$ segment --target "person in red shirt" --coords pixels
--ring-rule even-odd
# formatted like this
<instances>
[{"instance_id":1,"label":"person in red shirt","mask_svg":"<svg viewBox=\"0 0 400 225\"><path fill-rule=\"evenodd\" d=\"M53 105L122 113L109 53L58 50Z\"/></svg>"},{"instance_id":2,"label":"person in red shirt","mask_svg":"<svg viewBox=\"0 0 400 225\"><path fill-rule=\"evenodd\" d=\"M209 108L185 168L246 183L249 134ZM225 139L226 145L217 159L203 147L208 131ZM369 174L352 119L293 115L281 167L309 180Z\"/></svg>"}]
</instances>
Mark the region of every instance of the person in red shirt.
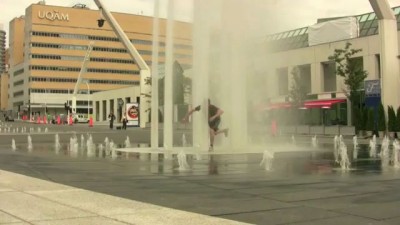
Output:
<instances>
[{"instance_id":1,"label":"person in red shirt","mask_svg":"<svg viewBox=\"0 0 400 225\"><path fill-rule=\"evenodd\" d=\"M211 104L209 98L208 101L208 112L209 120L208 122L210 130L209 129L210 137L210 146L209 150L212 151L213 149L214 142L215 136L221 133L224 133L226 138L228 135L229 129L227 128L223 129L219 129L219 126L221 122L221 116L224 112L224 111L216 106ZM198 106L188 112L186 116L181 120L184 122L188 122L188 118L196 111L200 111L201 110L201 106L199 104Z\"/></svg>"}]
</instances>

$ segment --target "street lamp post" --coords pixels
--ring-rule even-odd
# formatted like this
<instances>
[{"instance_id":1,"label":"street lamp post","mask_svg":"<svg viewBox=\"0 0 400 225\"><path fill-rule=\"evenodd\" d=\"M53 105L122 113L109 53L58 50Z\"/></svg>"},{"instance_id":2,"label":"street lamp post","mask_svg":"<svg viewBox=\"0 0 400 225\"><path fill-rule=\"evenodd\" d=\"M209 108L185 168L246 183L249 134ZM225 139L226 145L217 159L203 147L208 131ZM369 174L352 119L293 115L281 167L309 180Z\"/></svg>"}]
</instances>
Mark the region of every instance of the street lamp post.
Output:
<instances>
[{"instance_id":1,"label":"street lamp post","mask_svg":"<svg viewBox=\"0 0 400 225\"><path fill-rule=\"evenodd\" d=\"M86 80L85 83L87 87L88 100L87 107L88 112L87 113L87 117L89 120L90 108L90 91L89 82L90 81Z\"/></svg>"}]
</instances>

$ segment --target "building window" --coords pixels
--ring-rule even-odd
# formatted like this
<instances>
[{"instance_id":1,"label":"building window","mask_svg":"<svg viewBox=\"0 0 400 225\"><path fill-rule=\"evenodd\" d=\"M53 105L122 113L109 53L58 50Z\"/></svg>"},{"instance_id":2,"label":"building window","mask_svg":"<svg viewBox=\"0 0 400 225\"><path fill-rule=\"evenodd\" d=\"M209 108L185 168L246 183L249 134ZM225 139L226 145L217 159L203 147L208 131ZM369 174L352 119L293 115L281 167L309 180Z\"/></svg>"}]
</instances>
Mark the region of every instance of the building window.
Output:
<instances>
[{"instance_id":1,"label":"building window","mask_svg":"<svg viewBox=\"0 0 400 225\"><path fill-rule=\"evenodd\" d=\"M13 75L16 76L17 76L24 73L24 68L20 69L14 72Z\"/></svg>"},{"instance_id":2,"label":"building window","mask_svg":"<svg viewBox=\"0 0 400 225\"><path fill-rule=\"evenodd\" d=\"M311 65L309 64L305 65L302 65L298 66L299 71L301 79L301 85L305 88L306 92L307 93L311 93Z\"/></svg>"},{"instance_id":3,"label":"building window","mask_svg":"<svg viewBox=\"0 0 400 225\"><path fill-rule=\"evenodd\" d=\"M22 89L21 91L15 92L14 91L13 97L18 97L23 95L24 93L24 92Z\"/></svg>"},{"instance_id":4,"label":"building window","mask_svg":"<svg viewBox=\"0 0 400 225\"><path fill-rule=\"evenodd\" d=\"M323 71L323 85L324 83L323 91L326 92L336 92L336 69L335 62L325 62L327 63L322 63Z\"/></svg>"},{"instance_id":5,"label":"building window","mask_svg":"<svg viewBox=\"0 0 400 225\"><path fill-rule=\"evenodd\" d=\"M20 80L15 82L14 82L13 86L14 84L14 87L17 86L24 84L24 80Z\"/></svg>"},{"instance_id":6,"label":"building window","mask_svg":"<svg viewBox=\"0 0 400 225\"><path fill-rule=\"evenodd\" d=\"M288 93L288 69L286 66L285 68L281 68L277 69L276 73L278 78L278 93L280 96L289 94Z\"/></svg>"}]
</instances>

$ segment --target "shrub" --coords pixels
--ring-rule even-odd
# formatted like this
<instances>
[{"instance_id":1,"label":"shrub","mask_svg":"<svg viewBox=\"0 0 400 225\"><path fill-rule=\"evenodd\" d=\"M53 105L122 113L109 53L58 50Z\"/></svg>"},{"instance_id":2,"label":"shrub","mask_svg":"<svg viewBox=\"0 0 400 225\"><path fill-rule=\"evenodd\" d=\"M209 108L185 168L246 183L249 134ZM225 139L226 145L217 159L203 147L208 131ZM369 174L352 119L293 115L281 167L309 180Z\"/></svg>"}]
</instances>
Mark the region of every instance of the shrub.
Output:
<instances>
[{"instance_id":1,"label":"shrub","mask_svg":"<svg viewBox=\"0 0 400 225\"><path fill-rule=\"evenodd\" d=\"M381 103L378 108L378 131L386 131L386 118L385 114L384 107Z\"/></svg>"},{"instance_id":2,"label":"shrub","mask_svg":"<svg viewBox=\"0 0 400 225\"><path fill-rule=\"evenodd\" d=\"M368 114L366 123L366 130L369 131L374 131L375 125L374 127L375 121L374 108L368 108L367 110Z\"/></svg>"},{"instance_id":3,"label":"shrub","mask_svg":"<svg viewBox=\"0 0 400 225\"><path fill-rule=\"evenodd\" d=\"M396 132L396 117L394 109L392 106L388 106L388 131L391 132Z\"/></svg>"}]
</instances>

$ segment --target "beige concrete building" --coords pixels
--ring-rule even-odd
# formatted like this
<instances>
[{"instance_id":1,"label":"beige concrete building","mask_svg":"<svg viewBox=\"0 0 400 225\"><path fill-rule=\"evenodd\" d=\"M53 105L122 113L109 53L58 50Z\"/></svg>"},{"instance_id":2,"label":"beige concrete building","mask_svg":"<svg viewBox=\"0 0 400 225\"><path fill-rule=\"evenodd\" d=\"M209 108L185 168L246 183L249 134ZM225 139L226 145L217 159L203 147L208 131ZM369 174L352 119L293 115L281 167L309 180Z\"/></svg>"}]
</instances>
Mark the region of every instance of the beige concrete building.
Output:
<instances>
[{"instance_id":1,"label":"beige concrete building","mask_svg":"<svg viewBox=\"0 0 400 225\"><path fill-rule=\"evenodd\" d=\"M381 37L379 36L378 19L375 13L367 13L354 16L353 17L357 31L355 36L349 36L335 40L328 40L341 31L329 28L323 31L329 31L328 35L321 33L316 34L312 29L323 26L322 22L330 19L324 20L314 26L304 27L275 34L267 37L270 52L267 57L273 66L268 70L268 75L266 79L269 88L270 104L269 108L277 115L285 117L290 117L289 111L288 96L292 83L292 72L296 69L300 73L302 85L307 88L308 98L304 105L304 120L301 121L307 125L324 125L326 126L340 124L344 125L349 124L349 113L346 96L344 92L345 86L343 78L336 75L336 71L335 62L329 61L328 57L333 55L335 49L343 49L348 41L352 44L351 48L363 50L354 56L353 60L358 61L361 66L368 72L368 76L366 80L381 80L384 75L382 72L382 62ZM400 7L394 7L393 11L397 20L398 28L400 23ZM393 67L400 67L399 61L393 65ZM313 43L316 37L318 43ZM369 103L362 99L361 102ZM384 87L381 82L381 88L386 88ZM361 92L365 91L363 86ZM400 43L399 38L396 42ZM399 32L397 27L397 35ZM392 32L396 33L396 29Z\"/></svg>"},{"instance_id":2,"label":"beige concrete building","mask_svg":"<svg viewBox=\"0 0 400 225\"><path fill-rule=\"evenodd\" d=\"M94 42L93 48L86 72L83 76L84 81L78 88L85 93L78 94L77 113L87 113L88 97L87 92L93 93L115 89L133 87L139 88L139 69L107 23L102 28L98 28L99 11L89 9L81 5L70 8L37 4L33 4L28 7L24 16L13 19L10 23L10 78L9 99L8 108L16 112L33 113L46 111L51 114L65 113L64 108L64 103L70 100L87 49L90 42ZM119 13L112 13L146 62L151 65L152 43L152 17ZM175 22L175 58L184 66L189 66L191 62L191 24L180 22ZM160 47L160 63L164 61L165 51L164 53L165 38L162 34ZM166 20L160 20L160 34L165 33ZM90 98L90 109L93 106Z\"/></svg>"}]
</instances>

